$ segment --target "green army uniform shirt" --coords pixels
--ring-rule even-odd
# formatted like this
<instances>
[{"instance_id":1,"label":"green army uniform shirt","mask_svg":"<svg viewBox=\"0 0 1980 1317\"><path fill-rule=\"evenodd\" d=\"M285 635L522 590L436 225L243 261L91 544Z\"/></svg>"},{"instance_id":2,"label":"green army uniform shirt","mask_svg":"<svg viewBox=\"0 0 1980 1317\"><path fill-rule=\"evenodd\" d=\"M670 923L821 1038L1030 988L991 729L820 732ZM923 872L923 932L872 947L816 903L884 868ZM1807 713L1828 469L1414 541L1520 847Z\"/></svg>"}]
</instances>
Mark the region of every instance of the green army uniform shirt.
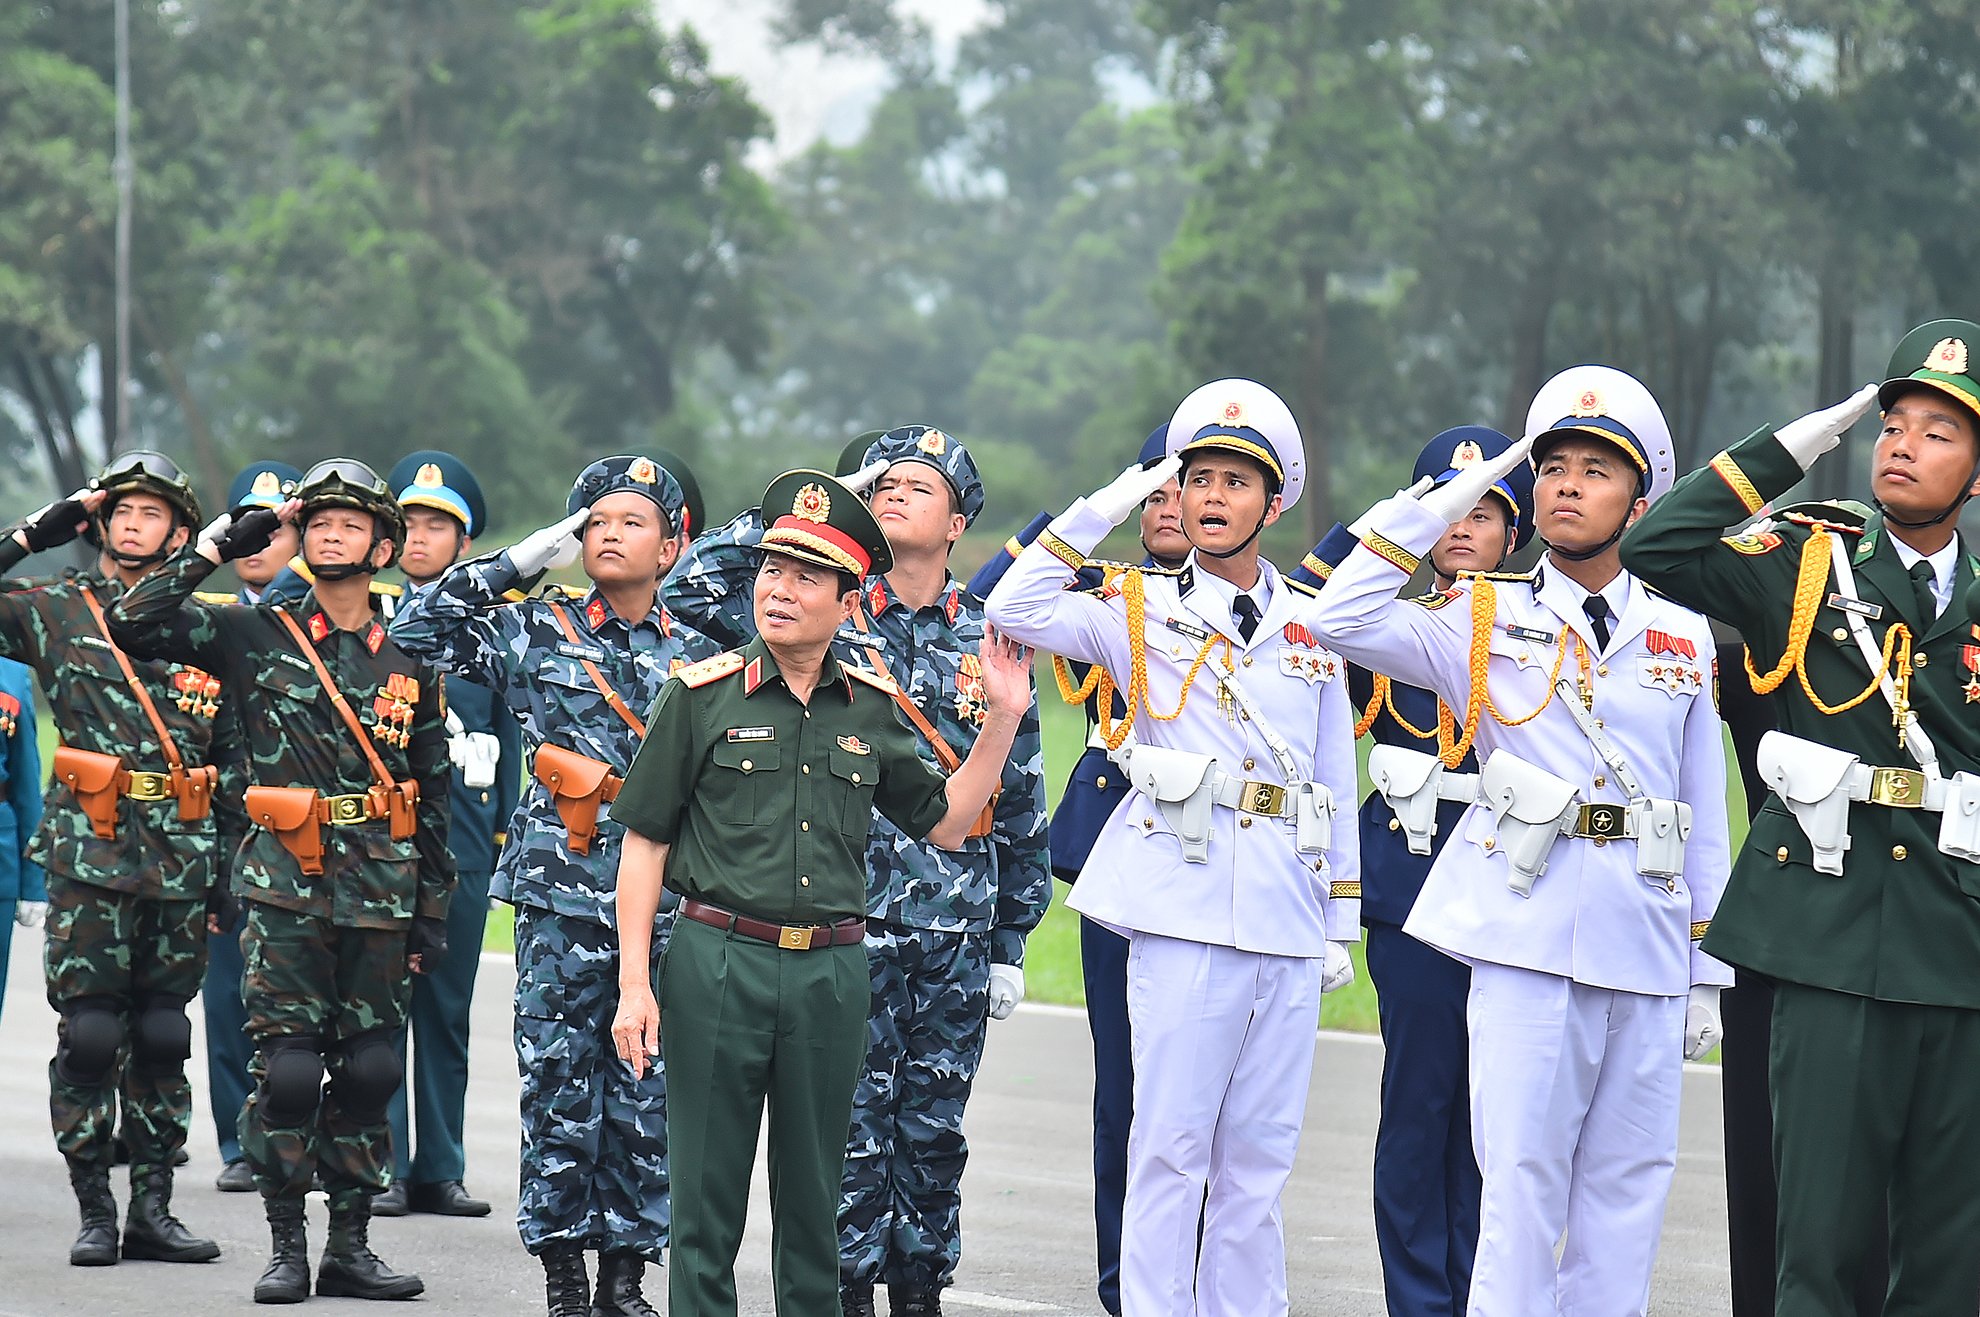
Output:
<instances>
[{"instance_id":1,"label":"green army uniform shirt","mask_svg":"<svg viewBox=\"0 0 1980 1317\"><path fill-rule=\"evenodd\" d=\"M946 814L945 779L919 758L912 734L898 716L883 679L850 665L834 664L835 677L816 686L807 706L791 695L766 644L759 637L744 647L683 669L666 682L649 720L647 737L612 808L615 820L655 841L670 845L665 882L670 889L744 915L780 923L821 924L864 914L867 898L865 849L875 809L911 838L924 838Z\"/></svg>"},{"instance_id":2,"label":"green army uniform shirt","mask_svg":"<svg viewBox=\"0 0 1980 1317\"><path fill-rule=\"evenodd\" d=\"M1683 479L1642 517L1622 542L1624 568L1685 605L1738 628L1757 672L1769 674L1787 649L1804 546L1822 529L1842 536L1861 609L1876 643L1899 621L1913 634L1910 705L1938 751L1941 773L1980 772L1980 630L1966 613L1975 560L1961 551L1949 607L1927 619L1880 516L1842 505L1810 504L1788 509L1754 533L1723 537L1725 528L1746 520L1801 479L1801 469L1771 433L1762 430ZM1980 865L1951 859L1937 849L1938 813L1865 802L1849 806L1850 843L1840 876L1816 871L1807 837L1780 798L1770 794L1735 861L1729 885L1702 944L1705 951L1735 965L1795 983L1899 1003L1980 1009ZM1875 691L1846 712L1826 714L1808 699L1800 674L1790 670L1766 699L1772 720L1785 733L1855 754L1867 766L1912 769L1916 760L1898 743L1890 704ZM1828 552L1820 550L1812 625L1802 662L1809 686L1832 709L1863 693L1873 673L1852 636Z\"/></svg>"}]
</instances>

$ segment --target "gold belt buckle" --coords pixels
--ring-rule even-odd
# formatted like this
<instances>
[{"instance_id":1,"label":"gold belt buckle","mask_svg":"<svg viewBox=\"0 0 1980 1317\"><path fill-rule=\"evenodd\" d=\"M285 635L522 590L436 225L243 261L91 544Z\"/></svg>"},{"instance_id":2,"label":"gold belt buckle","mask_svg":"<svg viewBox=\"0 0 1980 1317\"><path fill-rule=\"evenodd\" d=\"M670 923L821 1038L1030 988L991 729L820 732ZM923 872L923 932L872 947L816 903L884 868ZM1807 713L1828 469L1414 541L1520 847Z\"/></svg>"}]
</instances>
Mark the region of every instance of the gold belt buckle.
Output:
<instances>
[{"instance_id":1,"label":"gold belt buckle","mask_svg":"<svg viewBox=\"0 0 1980 1317\"><path fill-rule=\"evenodd\" d=\"M1280 816L1284 814L1286 791L1284 787L1271 783L1248 780L1244 783L1241 808L1245 812L1259 815Z\"/></svg>"},{"instance_id":2,"label":"gold belt buckle","mask_svg":"<svg viewBox=\"0 0 1980 1317\"><path fill-rule=\"evenodd\" d=\"M1925 795L1925 779L1923 771L1892 767L1873 767L1869 795L1869 803L1899 808L1919 808L1923 806Z\"/></svg>"},{"instance_id":3,"label":"gold belt buckle","mask_svg":"<svg viewBox=\"0 0 1980 1317\"><path fill-rule=\"evenodd\" d=\"M781 926L778 944L782 949L807 950L811 948L814 929L812 926Z\"/></svg>"},{"instance_id":4,"label":"gold belt buckle","mask_svg":"<svg viewBox=\"0 0 1980 1317\"><path fill-rule=\"evenodd\" d=\"M129 775L129 783L124 793L127 798L142 802L157 802L171 798L171 782L169 774L149 771L132 771Z\"/></svg>"},{"instance_id":5,"label":"gold belt buckle","mask_svg":"<svg viewBox=\"0 0 1980 1317\"><path fill-rule=\"evenodd\" d=\"M1574 834L1584 838L1599 839L1618 839L1626 836L1627 814L1623 808L1613 804L1594 803L1581 805Z\"/></svg>"},{"instance_id":6,"label":"gold belt buckle","mask_svg":"<svg viewBox=\"0 0 1980 1317\"><path fill-rule=\"evenodd\" d=\"M368 798L364 795L354 794L329 797L327 802L329 807L329 822L336 826L348 826L369 822Z\"/></svg>"}]
</instances>

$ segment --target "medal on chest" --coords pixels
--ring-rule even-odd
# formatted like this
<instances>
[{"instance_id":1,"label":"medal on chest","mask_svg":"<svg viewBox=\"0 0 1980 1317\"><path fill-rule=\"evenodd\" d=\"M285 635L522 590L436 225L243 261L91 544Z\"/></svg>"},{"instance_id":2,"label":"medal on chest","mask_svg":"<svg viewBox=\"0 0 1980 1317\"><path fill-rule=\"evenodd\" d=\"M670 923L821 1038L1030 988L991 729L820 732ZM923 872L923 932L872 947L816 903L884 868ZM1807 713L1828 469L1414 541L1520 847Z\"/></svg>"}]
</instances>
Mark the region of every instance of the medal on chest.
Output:
<instances>
[{"instance_id":1,"label":"medal on chest","mask_svg":"<svg viewBox=\"0 0 1980 1317\"><path fill-rule=\"evenodd\" d=\"M987 694L985 690L980 658L971 652L961 655L960 665L954 681L954 694L956 713L960 720L980 726L987 714Z\"/></svg>"},{"instance_id":2,"label":"medal on chest","mask_svg":"<svg viewBox=\"0 0 1980 1317\"><path fill-rule=\"evenodd\" d=\"M1338 660L1333 654L1318 647L1317 640L1303 624L1291 623L1282 630L1283 643L1279 655L1280 674L1298 678L1311 685L1329 681L1338 675Z\"/></svg>"},{"instance_id":3,"label":"medal on chest","mask_svg":"<svg viewBox=\"0 0 1980 1317\"><path fill-rule=\"evenodd\" d=\"M18 728L21 704L18 698L7 692L0 691L0 736L11 737Z\"/></svg>"},{"instance_id":4,"label":"medal on chest","mask_svg":"<svg viewBox=\"0 0 1980 1317\"><path fill-rule=\"evenodd\" d=\"M385 743L401 748L407 746L410 736L410 726L419 693L419 681L405 674L392 673L373 701L373 734Z\"/></svg>"},{"instance_id":5,"label":"medal on chest","mask_svg":"<svg viewBox=\"0 0 1980 1317\"><path fill-rule=\"evenodd\" d=\"M210 720L217 715L221 684L218 679L196 667L186 666L175 670L171 678L175 706L181 711Z\"/></svg>"},{"instance_id":6,"label":"medal on chest","mask_svg":"<svg viewBox=\"0 0 1980 1317\"><path fill-rule=\"evenodd\" d=\"M1980 702L1980 644L1967 643L1962 645L1962 663L1970 675L1962 687L1966 703Z\"/></svg>"}]
</instances>

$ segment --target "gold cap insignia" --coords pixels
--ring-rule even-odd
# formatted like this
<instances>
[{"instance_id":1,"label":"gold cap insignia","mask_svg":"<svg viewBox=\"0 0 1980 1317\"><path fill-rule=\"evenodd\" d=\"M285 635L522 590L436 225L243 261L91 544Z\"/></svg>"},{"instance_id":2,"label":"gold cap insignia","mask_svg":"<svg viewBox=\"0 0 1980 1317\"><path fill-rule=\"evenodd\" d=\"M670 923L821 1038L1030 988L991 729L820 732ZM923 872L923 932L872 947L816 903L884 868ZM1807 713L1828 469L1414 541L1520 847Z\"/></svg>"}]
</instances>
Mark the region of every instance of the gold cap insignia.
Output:
<instances>
[{"instance_id":1,"label":"gold cap insignia","mask_svg":"<svg viewBox=\"0 0 1980 1317\"><path fill-rule=\"evenodd\" d=\"M265 497L280 495L282 482L279 475L271 470L264 470L256 475L252 484L251 491L253 495Z\"/></svg>"},{"instance_id":2,"label":"gold cap insignia","mask_svg":"<svg viewBox=\"0 0 1980 1317\"><path fill-rule=\"evenodd\" d=\"M823 487L815 483L808 483L800 489L793 503L792 512L795 516L817 523L824 523L830 515L831 502L829 496Z\"/></svg>"},{"instance_id":3,"label":"gold cap insignia","mask_svg":"<svg viewBox=\"0 0 1980 1317\"><path fill-rule=\"evenodd\" d=\"M1576 399L1574 408L1571 414L1577 417L1591 417L1605 415L1605 410L1601 394L1595 388L1584 389Z\"/></svg>"},{"instance_id":4,"label":"gold cap insignia","mask_svg":"<svg viewBox=\"0 0 1980 1317\"><path fill-rule=\"evenodd\" d=\"M654 463L644 457L633 460L627 471L627 478L635 483L646 484L657 484L657 475Z\"/></svg>"},{"instance_id":5,"label":"gold cap insignia","mask_svg":"<svg viewBox=\"0 0 1980 1317\"><path fill-rule=\"evenodd\" d=\"M1467 440L1456 445L1450 460L1450 466L1454 469L1464 469L1483 462L1483 452L1475 442Z\"/></svg>"},{"instance_id":6,"label":"gold cap insignia","mask_svg":"<svg viewBox=\"0 0 1980 1317\"><path fill-rule=\"evenodd\" d=\"M425 489L434 489L444 487L444 478L440 469L436 464L426 463L419 467L414 478L414 486Z\"/></svg>"},{"instance_id":7,"label":"gold cap insignia","mask_svg":"<svg viewBox=\"0 0 1980 1317\"><path fill-rule=\"evenodd\" d=\"M919 451L934 456L942 456L946 447L946 436L938 430L928 430L918 439L916 446Z\"/></svg>"},{"instance_id":8,"label":"gold cap insignia","mask_svg":"<svg viewBox=\"0 0 1980 1317\"><path fill-rule=\"evenodd\" d=\"M1938 373L1952 375L1964 375L1968 373L1968 348L1962 339L1947 337L1935 344L1922 367Z\"/></svg>"},{"instance_id":9,"label":"gold cap insignia","mask_svg":"<svg viewBox=\"0 0 1980 1317\"><path fill-rule=\"evenodd\" d=\"M1241 402L1233 400L1226 403L1222 410L1222 419L1225 424L1235 426L1243 423L1245 410Z\"/></svg>"}]
</instances>

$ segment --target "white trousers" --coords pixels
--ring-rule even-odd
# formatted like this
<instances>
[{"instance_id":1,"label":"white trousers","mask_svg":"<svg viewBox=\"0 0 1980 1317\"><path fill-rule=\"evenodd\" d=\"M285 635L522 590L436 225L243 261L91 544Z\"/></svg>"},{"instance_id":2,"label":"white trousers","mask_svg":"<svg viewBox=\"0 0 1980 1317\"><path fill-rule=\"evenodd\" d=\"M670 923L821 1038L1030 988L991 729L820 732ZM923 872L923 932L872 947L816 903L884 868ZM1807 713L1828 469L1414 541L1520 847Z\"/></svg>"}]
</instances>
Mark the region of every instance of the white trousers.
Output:
<instances>
[{"instance_id":1,"label":"white trousers","mask_svg":"<svg viewBox=\"0 0 1980 1317\"><path fill-rule=\"evenodd\" d=\"M1480 962L1473 965L1468 1005L1473 1141L1483 1179L1480 1236L1469 1301L1469 1317L1528 1317L1555 1313L1577 1317L1643 1317L1647 1307L1654 1259L1676 1159L1686 997L1651 996L1585 986L1560 976ZM1565 1246L1557 1266L1554 1249L1565 1235Z\"/></svg>"},{"instance_id":2,"label":"white trousers","mask_svg":"<svg viewBox=\"0 0 1980 1317\"><path fill-rule=\"evenodd\" d=\"M1131 933L1128 968L1128 1002L1134 1071L1134 1114L1130 1134L1121 1263L1123 1317L1285 1317L1288 1303L1280 1198L1297 1150L1311 1076L1320 1001L1320 960L1267 955L1141 933Z\"/></svg>"}]
</instances>

